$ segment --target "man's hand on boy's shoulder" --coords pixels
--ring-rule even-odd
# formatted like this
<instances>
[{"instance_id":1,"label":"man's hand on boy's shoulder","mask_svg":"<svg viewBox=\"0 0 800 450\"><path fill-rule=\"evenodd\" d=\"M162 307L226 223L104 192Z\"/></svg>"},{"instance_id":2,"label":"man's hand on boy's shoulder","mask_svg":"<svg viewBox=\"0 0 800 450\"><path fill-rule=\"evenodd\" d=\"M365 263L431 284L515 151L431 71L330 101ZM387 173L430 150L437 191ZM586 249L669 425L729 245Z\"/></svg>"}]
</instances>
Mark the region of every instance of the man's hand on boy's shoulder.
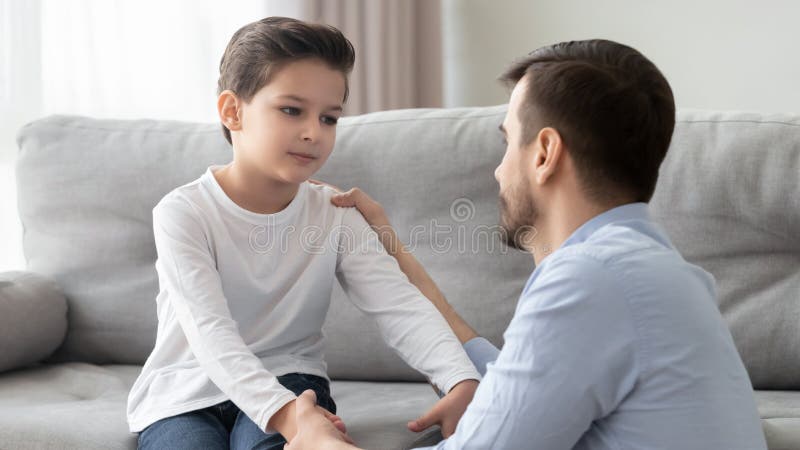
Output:
<instances>
[{"instance_id":1,"label":"man's hand on boy's shoulder","mask_svg":"<svg viewBox=\"0 0 800 450\"><path fill-rule=\"evenodd\" d=\"M331 203L339 207L356 207L372 228L387 226L389 223L382 205L373 199L367 194L357 187L343 192L342 189L330 184L316 180L308 180L314 184L327 186L339 192L331 198Z\"/></svg>"},{"instance_id":2,"label":"man's hand on boy's shoulder","mask_svg":"<svg viewBox=\"0 0 800 450\"><path fill-rule=\"evenodd\" d=\"M442 398L424 415L408 424L409 430L416 432L421 432L429 428L434 425L439 425L441 429L442 437L447 438L453 434L458 423L472 400L479 383L475 380L464 380L451 389L449 393Z\"/></svg>"}]
</instances>

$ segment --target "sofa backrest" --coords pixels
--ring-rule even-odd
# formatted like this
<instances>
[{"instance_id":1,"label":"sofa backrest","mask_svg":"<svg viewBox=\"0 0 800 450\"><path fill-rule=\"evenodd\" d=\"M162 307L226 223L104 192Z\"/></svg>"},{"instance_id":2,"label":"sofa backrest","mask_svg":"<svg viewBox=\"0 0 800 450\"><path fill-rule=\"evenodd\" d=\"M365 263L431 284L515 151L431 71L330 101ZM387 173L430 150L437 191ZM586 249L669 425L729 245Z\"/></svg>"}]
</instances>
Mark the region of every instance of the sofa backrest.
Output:
<instances>
[{"instance_id":1,"label":"sofa backrest","mask_svg":"<svg viewBox=\"0 0 800 450\"><path fill-rule=\"evenodd\" d=\"M654 218L661 223L684 258L711 272L716 277L719 306L732 332L736 344L755 387L759 389L799 389L800 382L800 116L781 114L770 115L734 112L684 111L680 112L670 150L661 168L659 182L651 205Z\"/></svg>"},{"instance_id":2,"label":"sofa backrest","mask_svg":"<svg viewBox=\"0 0 800 450\"><path fill-rule=\"evenodd\" d=\"M64 290L70 305L68 338L52 360L77 360L100 363L143 363L154 344L156 326L155 303L157 284L151 217L152 207L171 189L199 177L208 165L228 163L232 154L217 125L145 120L127 121L54 116L28 124L19 134L18 191L28 269L54 278ZM800 250L794 236L800 229L800 118L681 110L670 150L651 208L686 258L712 272L718 280L721 307L756 388L800 388L800 319ZM402 238L410 246L457 309L481 333L499 346L521 290L534 265L531 257L501 245L497 239L497 185L492 175L505 150L497 129L505 113L505 106L478 108L411 110L381 112L340 120L335 153L316 177L344 188L360 186L383 204ZM422 380L381 342L376 328L349 303L336 285L325 330L328 337L326 353L330 376L341 379L384 380Z\"/></svg>"},{"instance_id":3,"label":"sofa backrest","mask_svg":"<svg viewBox=\"0 0 800 450\"><path fill-rule=\"evenodd\" d=\"M28 124L19 134L18 186L20 213L25 230L24 247L29 270L54 278L63 289L69 301L69 329L65 342L52 360L76 360L100 363L143 363L154 345L156 328L155 299L158 287L154 264L156 256L152 235L151 210L168 191L201 175L208 165L229 162L232 154L217 125L145 120L102 120L69 116L53 116ZM497 128L505 111L504 107L449 110L395 111L341 119L335 151L318 178L342 187L359 186L381 201L390 213L400 234L427 266L444 291L482 333L498 344L514 309L517 297L534 264L531 258L492 239L493 228L478 229L482 252L471 248L474 229L483 224L495 226L498 216L493 171L504 151ZM414 380L422 379L382 343L373 324L362 317L336 285L325 331L329 337L326 354L331 376L339 378Z\"/></svg>"}]
</instances>

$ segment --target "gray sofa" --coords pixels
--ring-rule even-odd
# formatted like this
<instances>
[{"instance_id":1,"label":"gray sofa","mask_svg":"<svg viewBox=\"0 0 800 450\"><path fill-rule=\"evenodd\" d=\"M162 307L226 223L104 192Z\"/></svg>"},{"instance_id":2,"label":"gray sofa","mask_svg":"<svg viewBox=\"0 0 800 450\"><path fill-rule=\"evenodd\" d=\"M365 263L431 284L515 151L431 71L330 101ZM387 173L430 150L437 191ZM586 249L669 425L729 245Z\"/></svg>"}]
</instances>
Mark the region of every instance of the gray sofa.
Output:
<instances>
[{"instance_id":1,"label":"gray sofa","mask_svg":"<svg viewBox=\"0 0 800 450\"><path fill-rule=\"evenodd\" d=\"M53 116L30 123L20 131L17 179L27 270L0 275L0 448L133 449L137 438L126 430L125 406L127 393L153 345L156 327L155 300L157 287L150 209L171 189L198 177L209 164L227 163L232 154L217 125L148 120L126 121ZM800 449L800 205L800 116L681 111L669 154L651 208L687 259L711 271L718 280L719 303L753 382L770 449ZM505 112L505 106L480 108L390 111L342 119L335 152L317 178L345 187L359 185L384 204L398 230L458 310L482 334L499 346L524 282L534 267L530 257L502 246L493 238L498 216L493 172L504 151L497 128ZM405 424L437 400L431 387L383 344L374 325L363 318L336 287L325 329L328 337L326 354L335 399L356 443L375 449L406 448L440 439L436 431L420 436L405 430Z\"/></svg>"}]
</instances>

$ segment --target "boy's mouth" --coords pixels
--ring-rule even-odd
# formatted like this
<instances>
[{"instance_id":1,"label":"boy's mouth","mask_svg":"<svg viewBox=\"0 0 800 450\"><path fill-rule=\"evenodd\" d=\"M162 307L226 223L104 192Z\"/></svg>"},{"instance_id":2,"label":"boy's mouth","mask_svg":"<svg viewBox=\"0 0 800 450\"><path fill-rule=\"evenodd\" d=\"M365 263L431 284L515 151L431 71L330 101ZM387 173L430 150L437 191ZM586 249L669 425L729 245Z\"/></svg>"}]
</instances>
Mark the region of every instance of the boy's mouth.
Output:
<instances>
[{"instance_id":1,"label":"boy's mouth","mask_svg":"<svg viewBox=\"0 0 800 450\"><path fill-rule=\"evenodd\" d=\"M307 164L317 159L317 157L313 155L305 153L295 152L289 152L289 154L299 162L303 164Z\"/></svg>"}]
</instances>

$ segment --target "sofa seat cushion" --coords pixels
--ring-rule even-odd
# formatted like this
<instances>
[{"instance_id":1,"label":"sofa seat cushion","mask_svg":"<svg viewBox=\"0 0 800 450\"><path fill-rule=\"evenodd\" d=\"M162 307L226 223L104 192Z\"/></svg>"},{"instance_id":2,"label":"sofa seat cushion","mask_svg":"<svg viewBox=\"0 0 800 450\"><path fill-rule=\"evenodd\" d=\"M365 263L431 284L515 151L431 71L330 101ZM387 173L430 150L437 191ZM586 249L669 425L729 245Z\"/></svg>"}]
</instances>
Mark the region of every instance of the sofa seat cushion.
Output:
<instances>
[{"instance_id":1,"label":"sofa seat cushion","mask_svg":"<svg viewBox=\"0 0 800 450\"><path fill-rule=\"evenodd\" d=\"M769 450L795 450L800 449L800 391L756 391L756 397L759 411L768 444Z\"/></svg>"},{"instance_id":2,"label":"sofa seat cushion","mask_svg":"<svg viewBox=\"0 0 800 450\"><path fill-rule=\"evenodd\" d=\"M27 369L0 373L0 448L33 449L49 448L93 450L137 449L137 435L129 432L126 420L126 404L128 391L141 370L139 365L112 365L102 366L83 363L65 363L53 365L40 365ZM350 434L358 444L371 449L400 449L433 444L442 438L437 429L418 435L407 430L406 423L426 411L437 399L431 387L424 383L402 383L335 381L332 385L332 393L338 407L338 412L347 425Z\"/></svg>"},{"instance_id":3,"label":"sofa seat cushion","mask_svg":"<svg viewBox=\"0 0 800 450\"><path fill-rule=\"evenodd\" d=\"M54 448L67 449L136 449L136 435L128 432L125 414L127 394L142 367L133 365L113 365L103 366L81 363L66 363L54 365L40 365L29 369L12 371L0 374L0 441L5 448L24 449ZM423 383L334 381L331 389L340 415L348 426L349 433L360 446L371 449L402 449L434 444L442 437L436 429L418 436L406 429L406 423L427 410L437 399L429 385ZM800 391L756 391L755 395L770 450L797 450L800 446Z\"/></svg>"},{"instance_id":4,"label":"sofa seat cushion","mask_svg":"<svg viewBox=\"0 0 800 450\"><path fill-rule=\"evenodd\" d=\"M46 448L99 450L136 449L136 437L128 432L125 409L128 391L141 370L139 366L126 365L112 366L100 366L83 363L69 363L54 365L40 365L29 369L12 371L0 374L0 442L3 448L16 449L41 449Z\"/></svg>"}]
</instances>

